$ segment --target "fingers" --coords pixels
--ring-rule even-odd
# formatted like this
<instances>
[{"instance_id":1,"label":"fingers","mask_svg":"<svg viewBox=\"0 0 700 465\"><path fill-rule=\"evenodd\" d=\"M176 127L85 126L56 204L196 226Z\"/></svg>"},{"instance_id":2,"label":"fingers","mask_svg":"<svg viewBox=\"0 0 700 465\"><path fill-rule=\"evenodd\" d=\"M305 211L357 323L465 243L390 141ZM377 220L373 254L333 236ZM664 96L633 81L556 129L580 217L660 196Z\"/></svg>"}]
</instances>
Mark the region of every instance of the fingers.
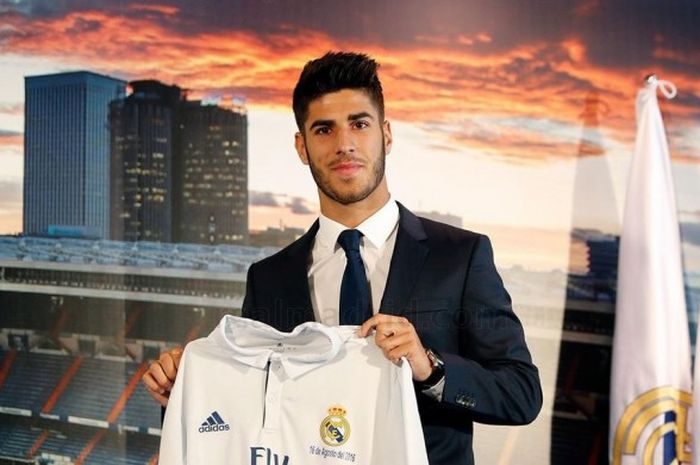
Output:
<instances>
[{"instance_id":1,"label":"fingers","mask_svg":"<svg viewBox=\"0 0 700 465\"><path fill-rule=\"evenodd\" d=\"M367 320L362 324L357 333L359 337L366 337L374 329L379 333L380 331L388 335L399 326L406 325L412 326L406 318L378 313Z\"/></svg>"},{"instance_id":2,"label":"fingers","mask_svg":"<svg viewBox=\"0 0 700 465\"><path fill-rule=\"evenodd\" d=\"M148 392L154 400L156 400L161 406L166 407L168 402L168 398L169 392L164 391L158 384L148 371L142 376L142 381L146 387Z\"/></svg>"},{"instance_id":3,"label":"fingers","mask_svg":"<svg viewBox=\"0 0 700 465\"><path fill-rule=\"evenodd\" d=\"M415 345L411 341L397 346L385 353L387 358L393 362L398 364L402 357L406 358L410 364L410 359L412 354L415 349Z\"/></svg>"},{"instance_id":4,"label":"fingers","mask_svg":"<svg viewBox=\"0 0 700 465\"><path fill-rule=\"evenodd\" d=\"M182 348L178 347L162 353L158 360L151 362L147 370L142 377L142 381L146 387L150 395L159 403L164 406L167 405L169 393L172 388L177 372L182 354Z\"/></svg>"},{"instance_id":5,"label":"fingers","mask_svg":"<svg viewBox=\"0 0 700 465\"><path fill-rule=\"evenodd\" d=\"M176 347L166 353L168 353L169 354L173 361L175 366L175 369L179 368L180 361L183 353L183 348L181 347Z\"/></svg>"},{"instance_id":6,"label":"fingers","mask_svg":"<svg viewBox=\"0 0 700 465\"><path fill-rule=\"evenodd\" d=\"M402 357L406 357L410 359L410 355L416 350L418 350L419 344L417 339L412 333L405 333L403 334L397 335L385 338L380 342L377 342L378 347L382 350L385 356L391 361L396 362Z\"/></svg>"},{"instance_id":7,"label":"fingers","mask_svg":"<svg viewBox=\"0 0 700 465\"><path fill-rule=\"evenodd\" d=\"M176 376L179 363L179 357L175 356L170 352L166 352L161 355L158 361L162 371L158 373L165 377L168 381L173 382ZM163 381L160 378L159 381Z\"/></svg>"}]
</instances>

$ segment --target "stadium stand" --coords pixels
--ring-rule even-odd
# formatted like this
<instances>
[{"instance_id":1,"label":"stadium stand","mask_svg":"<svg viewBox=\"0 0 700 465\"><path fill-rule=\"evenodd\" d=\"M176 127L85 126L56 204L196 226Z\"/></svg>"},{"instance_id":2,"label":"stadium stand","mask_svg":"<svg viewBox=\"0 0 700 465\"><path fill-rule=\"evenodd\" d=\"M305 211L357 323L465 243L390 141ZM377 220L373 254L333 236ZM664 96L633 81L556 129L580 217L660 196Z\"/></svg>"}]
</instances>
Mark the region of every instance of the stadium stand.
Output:
<instances>
[{"instance_id":1,"label":"stadium stand","mask_svg":"<svg viewBox=\"0 0 700 465\"><path fill-rule=\"evenodd\" d=\"M118 424L122 425L137 426L141 429L146 428L153 428L160 429L161 425L161 412L159 407L155 404L143 385L139 384L134 391L117 420Z\"/></svg>"},{"instance_id":2,"label":"stadium stand","mask_svg":"<svg viewBox=\"0 0 700 465\"><path fill-rule=\"evenodd\" d=\"M62 377L74 358L66 355L58 355L17 351L15 359L7 374L4 382L0 387L0 406L29 410L38 413ZM0 350L0 357L4 360L9 351Z\"/></svg>"},{"instance_id":3,"label":"stadium stand","mask_svg":"<svg viewBox=\"0 0 700 465\"><path fill-rule=\"evenodd\" d=\"M86 358L72 381L51 412L62 417L74 416L98 420L106 420L113 406L137 371L139 364L128 362L90 358Z\"/></svg>"},{"instance_id":4,"label":"stadium stand","mask_svg":"<svg viewBox=\"0 0 700 465\"><path fill-rule=\"evenodd\" d=\"M56 421L0 415L0 456L22 459L33 459L45 465L81 464L88 465L150 465L158 451L159 437L98 429Z\"/></svg>"},{"instance_id":5,"label":"stadium stand","mask_svg":"<svg viewBox=\"0 0 700 465\"><path fill-rule=\"evenodd\" d=\"M136 427L145 432L150 428L160 428L160 411L143 387L138 383L143 365L138 363L94 358L77 358L72 356L30 352L0 350L0 366L4 366L4 361L14 352L14 359L0 387L0 407L25 410L35 416L40 413L56 415L65 420L68 416L84 418L104 422L110 420L115 425ZM123 404L117 406L119 399Z\"/></svg>"}]
</instances>

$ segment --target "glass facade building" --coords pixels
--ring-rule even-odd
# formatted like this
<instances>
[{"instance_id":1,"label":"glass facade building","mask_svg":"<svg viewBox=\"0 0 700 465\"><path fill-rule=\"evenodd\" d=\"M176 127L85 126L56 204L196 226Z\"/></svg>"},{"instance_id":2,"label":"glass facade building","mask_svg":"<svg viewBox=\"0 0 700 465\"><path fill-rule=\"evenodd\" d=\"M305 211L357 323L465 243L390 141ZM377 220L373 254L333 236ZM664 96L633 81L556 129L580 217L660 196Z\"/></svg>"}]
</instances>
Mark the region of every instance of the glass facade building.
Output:
<instances>
[{"instance_id":1,"label":"glass facade building","mask_svg":"<svg viewBox=\"0 0 700 465\"><path fill-rule=\"evenodd\" d=\"M200 101L190 101L181 105L176 132L177 145L174 163L174 230L177 242L208 244L244 244L248 242L247 115L243 107L229 108L212 105L202 105Z\"/></svg>"},{"instance_id":2,"label":"glass facade building","mask_svg":"<svg viewBox=\"0 0 700 465\"><path fill-rule=\"evenodd\" d=\"M172 242L172 181L173 125L178 107L183 96L182 90L176 86L169 86L153 80L130 82L132 92L127 98L112 102L109 117L111 133L111 199L112 205L110 238L114 240Z\"/></svg>"},{"instance_id":3,"label":"glass facade building","mask_svg":"<svg viewBox=\"0 0 700 465\"><path fill-rule=\"evenodd\" d=\"M80 231L82 235L99 238L107 238L109 234L109 170L110 142L108 124L109 103L125 95L126 81L90 72L81 71L37 76L25 77L25 154L24 177L23 230L25 235L46 235L57 228L73 228Z\"/></svg>"}]
</instances>

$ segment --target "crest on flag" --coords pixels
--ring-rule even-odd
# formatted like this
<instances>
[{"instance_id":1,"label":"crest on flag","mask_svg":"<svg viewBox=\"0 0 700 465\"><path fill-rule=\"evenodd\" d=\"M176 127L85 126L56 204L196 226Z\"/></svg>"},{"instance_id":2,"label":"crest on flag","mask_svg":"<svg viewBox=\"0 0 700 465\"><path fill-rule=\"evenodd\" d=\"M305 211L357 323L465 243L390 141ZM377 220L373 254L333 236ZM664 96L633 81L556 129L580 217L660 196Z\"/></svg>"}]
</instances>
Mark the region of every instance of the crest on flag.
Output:
<instances>
[{"instance_id":1,"label":"crest on flag","mask_svg":"<svg viewBox=\"0 0 700 465\"><path fill-rule=\"evenodd\" d=\"M650 390L639 396L625 408L619 422L616 427L613 446L612 465L622 465L624 456L633 456L637 458L636 463L643 465L656 465L654 461L654 454L659 444L672 442L664 455L674 455L674 463L690 461L689 442L689 434L687 430L688 412L692 404L692 394L668 386Z\"/></svg>"}]
</instances>

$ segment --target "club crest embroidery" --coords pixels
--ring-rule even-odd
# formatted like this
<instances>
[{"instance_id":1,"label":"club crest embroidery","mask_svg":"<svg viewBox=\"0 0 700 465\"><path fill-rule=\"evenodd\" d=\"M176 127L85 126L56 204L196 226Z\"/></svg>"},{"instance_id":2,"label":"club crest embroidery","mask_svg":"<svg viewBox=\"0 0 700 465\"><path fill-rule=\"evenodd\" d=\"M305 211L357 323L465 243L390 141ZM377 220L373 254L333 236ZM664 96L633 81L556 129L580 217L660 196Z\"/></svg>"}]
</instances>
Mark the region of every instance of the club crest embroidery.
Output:
<instances>
[{"instance_id":1,"label":"club crest embroidery","mask_svg":"<svg viewBox=\"0 0 700 465\"><path fill-rule=\"evenodd\" d=\"M692 404L692 394L667 386L650 390L639 396L626 407L620 419L615 432L611 464L636 463L645 465L690 463L691 459L689 448L690 436L687 429L688 412Z\"/></svg>"},{"instance_id":2,"label":"club crest embroidery","mask_svg":"<svg viewBox=\"0 0 700 465\"><path fill-rule=\"evenodd\" d=\"M328 415L321 421L320 430L320 436L323 442L329 446L340 446L346 443L350 435L350 425L346 418L347 411L342 406L333 406L328 409Z\"/></svg>"}]
</instances>

